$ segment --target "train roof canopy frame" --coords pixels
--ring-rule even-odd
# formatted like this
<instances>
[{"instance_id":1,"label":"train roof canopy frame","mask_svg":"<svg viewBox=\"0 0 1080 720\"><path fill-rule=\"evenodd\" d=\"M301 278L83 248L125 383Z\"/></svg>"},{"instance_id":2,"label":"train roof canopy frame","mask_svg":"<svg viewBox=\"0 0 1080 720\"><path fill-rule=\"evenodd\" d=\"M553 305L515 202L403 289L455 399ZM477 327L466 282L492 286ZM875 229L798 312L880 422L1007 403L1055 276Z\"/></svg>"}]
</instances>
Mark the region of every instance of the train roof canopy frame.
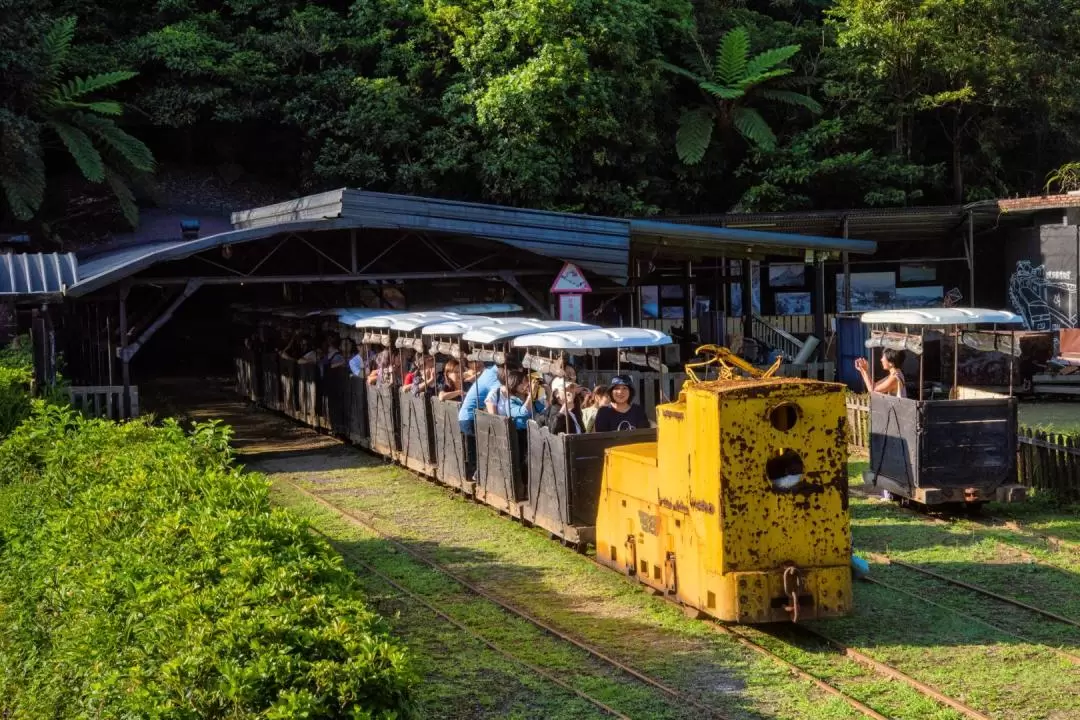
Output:
<instances>
[{"instance_id":1,"label":"train roof canopy frame","mask_svg":"<svg viewBox=\"0 0 1080 720\"><path fill-rule=\"evenodd\" d=\"M563 321L521 320L517 322L509 322L499 325L491 325L471 328L461 336L463 341L476 344L487 345L506 341L523 335L570 330L596 329L597 326L577 322Z\"/></svg>"},{"instance_id":2,"label":"train roof canopy frame","mask_svg":"<svg viewBox=\"0 0 1080 720\"><path fill-rule=\"evenodd\" d=\"M638 328L592 328L563 331L553 331L521 336L514 339L513 343L514 347L527 348L541 348L557 350L577 350L657 347L671 344L672 340L669 336L657 330Z\"/></svg>"},{"instance_id":3,"label":"train roof canopy frame","mask_svg":"<svg viewBox=\"0 0 1080 720\"><path fill-rule=\"evenodd\" d=\"M881 324L911 326L947 326L977 324L988 324L1011 325L1020 324L1024 322L1022 317L1009 311L974 308L961 308L950 307L942 308L900 309L872 311L861 314L861 322L865 324Z\"/></svg>"}]
</instances>

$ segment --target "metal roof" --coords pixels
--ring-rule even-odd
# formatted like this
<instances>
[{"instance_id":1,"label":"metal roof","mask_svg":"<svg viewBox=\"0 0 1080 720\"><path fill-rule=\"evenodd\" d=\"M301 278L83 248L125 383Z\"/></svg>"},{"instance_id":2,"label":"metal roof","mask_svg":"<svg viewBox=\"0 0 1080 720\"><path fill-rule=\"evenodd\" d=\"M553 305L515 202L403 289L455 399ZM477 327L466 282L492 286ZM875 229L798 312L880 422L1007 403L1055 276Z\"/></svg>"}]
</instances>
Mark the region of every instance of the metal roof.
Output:
<instances>
[{"instance_id":1,"label":"metal roof","mask_svg":"<svg viewBox=\"0 0 1080 720\"><path fill-rule=\"evenodd\" d=\"M808 249L871 254L876 248L874 242L688 224L687 219L645 220L588 216L346 189L342 189L232 214L233 230L190 240L160 240L88 252L78 261L72 256L57 256L52 262L66 266L65 280L43 285L15 285L17 293L64 292L76 296L94 292L160 263L183 259L217 247L256 241L283 234L366 228L404 230L486 238L538 255L574 263L585 271L621 282L627 279L631 241L672 253L731 254L735 251L765 253L790 253ZM33 256L15 256L16 270L33 261Z\"/></svg>"},{"instance_id":2,"label":"metal roof","mask_svg":"<svg viewBox=\"0 0 1080 720\"><path fill-rule=\"evenodd\" d=\"M2 253L0 257L0 295L53 294L61 294L78 282L79 268L75 255L71 253Z\"/></svg>"}]
</instances>

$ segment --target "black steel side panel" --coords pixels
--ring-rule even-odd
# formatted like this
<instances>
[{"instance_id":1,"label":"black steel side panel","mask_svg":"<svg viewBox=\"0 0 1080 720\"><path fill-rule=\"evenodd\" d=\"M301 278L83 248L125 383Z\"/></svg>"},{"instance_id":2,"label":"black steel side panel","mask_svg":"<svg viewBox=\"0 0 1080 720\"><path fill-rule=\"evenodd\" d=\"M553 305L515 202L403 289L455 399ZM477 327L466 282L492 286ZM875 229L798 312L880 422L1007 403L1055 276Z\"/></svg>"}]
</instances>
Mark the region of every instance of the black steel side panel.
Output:
<instances>
[{"instance_id":1,"label":"black steel side panel","mask_svg":"<svg viewBox=\"0 0 1080 720\"><path fill-rule=\"evenodd\" d=\"M372 450L389 458L394 458L400 448L398 437L398 425L396 421L399 416L398 407L398 397L399 393L396 387L387 385L377 385L367 387L367 399L370 436L370 446Z\"/></svg>"},{"instance_id":2,"label":"black steel side panel","mask_svg":"<svg viewBox=\"0 0 1080 720\"><path fill-rule=\"evenodd\" d=\"M870 400L871 425L869 474L882 474L909 488L915 487L918 483L919 474L918 435L918 401L872 392Z\"/></svg>"},{"instance_id":3,"label":"black steel side panel","mask_svg":"<svg viewBox=\"0 0 1080 720\"><path fill-rule=\"evenodd\" d=\"M296 364L297 392L297 417L311 427L319 427L318 398L318 369L314 363Z\"/></svg>"},{"instance_id":4,"label":"black steel side panel","mask_svg":"<svg viewBox=\"0 0 1080 720\"><path fill-rule=\"evenodd\" d=\"M262 353L262 391L261 404L268 409L278 411L281 407L281 378L279 366L279 356L275 353Z\"/></svg>"},{"instance_id":5,"label":"black steel side panel","mask_svg":"<svg viewBox=\"0 0 1080 720\"><path fill-rule=\"evenodd\" d=\"M431 408L427 396L414 394L410 388L400 391L400 414L401 420L400 433L402 449L402 462L406 467L423 474L433 474L435 469L434 440L432 428Z\"/></svg>"},{"instance_id":6,"label":"black steel side panel","mask_svg":"<svg viewBox=\"0 0 1080 720\"><path fill-rule=\"evenodd\" d=\"M571 435L556 435L530 421L528 431L528 485L527 500L523 509L524 518L564 538L576 540L578 533L569 530L594 526L597 512L603 473L604 453L607 448L656 440L656 430L649 428L627 432L595 433Z\"/></svg>"},{"instance_id":7,"label":"black steel side panel","mask_svg":"<svg viewBox=\"0 0 1080 720\"><path fill-rule=\"evenodd\" d=\"M442 401L432 397L431 404L434 429L435 456L437 467L437 477L443 484L460 488L468 481L465 465L466 455L465 438L460 429L458 418L461 402L453 401Z\"/></svg>"},{"instance_id":8,"label":"black steel side panel","mask_svg":"<svg viewBox=\"0 0 1080 720\"><path fill-rule=\"evenodd\" d=\"M351 375L346 367L327 368L321 386L321 406L325 424L334 435L345 436L349 434L349 414L351 407L349 395L350 391L349 382Z\"/></svg>"},{"instance_id":9,"label":"black steel side panel","mask_svg":"<svg viewBox=\"0 0 1080 720\"><path fill-rule=\"evenodd\" d=\"M347 389L348 393L347 402L348 413L347 424L347 435L350 441L366 447L370 444L368 417L367 392L368 387L364 376L354 376L350 374L347 379Z\"/></svg>"},{"instance_id":10,"label":"black steel side panel","mask_svg":"<svg viewBox=\"0 0 1080 720\"><path fill-rule=\"evenodd\" d=\"M278 360L281 389L281 400L280 411L292 417L298 417L298 380L295 360L283 357Z\"/></svg>"},{"instance_id":11,"label":"black steel side panel","mask_svg":"<svg viewBox=\"0 0 1080 720\"><path fill-rule=\"evenodd\" d=\"M1016 398L989 399L930 401L921 404L920 485L924 487L977 487L989 490L1015 477L1017 416Z\"/></svg>"},{"instance_id":12,"label":"black steel side panel","mask_svg":"<svg viewBox=\"0 0 1080 720\"><path fill-rule=\"evenodd\" d=\"M476 498L498 509L516 513L520 501L525 499L527 491L519 435L511 419L477 411L475 418L477 445L477 475Z\"/></svg>"}]
</instances>

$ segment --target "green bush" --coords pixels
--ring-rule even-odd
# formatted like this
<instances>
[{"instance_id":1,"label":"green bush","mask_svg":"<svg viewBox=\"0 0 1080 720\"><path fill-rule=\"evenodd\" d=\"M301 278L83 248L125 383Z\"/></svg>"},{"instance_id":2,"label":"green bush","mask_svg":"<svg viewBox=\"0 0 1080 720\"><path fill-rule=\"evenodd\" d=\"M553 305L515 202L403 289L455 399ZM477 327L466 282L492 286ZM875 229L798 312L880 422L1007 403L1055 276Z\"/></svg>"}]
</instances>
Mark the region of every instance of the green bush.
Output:
<instances>
[{"instance_id":1,"label":"green bush","mask_svg":"<svg viewBox=\"0 0 1080 720\"><path fill-rule=\"evenodd\" d=\"M411 689L414 682L403 650L389 639L384 623L364 606L351 576L334 553L287 513L270 507L266 480L231 466L227 430L214 424L197 426L189 435L174 420L156 428L141 422L121 424L83 418L70 409L36 401L32 416L0 445L0 718L400 718L412 716Z\"/></svg>"},{"instance_id":2,"label":"green bush","mask_svg":"<svg viewBox=\"0 0 1080 720\"><path fill-rule=\"evenodd\" d=\"M33 374L33 361L31 348L28 337L19 338L0 350L0 437L8 435L30 414L31 404L30 385Z\"/></svg>"}]
</instances>

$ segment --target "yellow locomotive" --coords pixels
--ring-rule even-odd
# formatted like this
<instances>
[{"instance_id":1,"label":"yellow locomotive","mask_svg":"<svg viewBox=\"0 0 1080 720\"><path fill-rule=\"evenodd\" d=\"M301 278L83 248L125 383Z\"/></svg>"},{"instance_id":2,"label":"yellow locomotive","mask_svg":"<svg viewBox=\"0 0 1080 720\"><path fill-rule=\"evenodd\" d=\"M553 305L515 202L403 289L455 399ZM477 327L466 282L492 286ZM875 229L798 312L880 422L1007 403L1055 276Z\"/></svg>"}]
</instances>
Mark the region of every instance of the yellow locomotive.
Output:
<instances>
[{"instance_id":1,"label":"yellow locomotive","mask_svg":"<svg viewBox=\"0 0 1080 720\"><path fill-rule=\"evenodd\" d=\"M677 401L657 407L658 441L614 448L607 451L596 526L597 561L626 573L685 606L724 621L754 623L833 617L848 614L852 606L845 386L810 380L771 377L777 366L763 373L741 362L721 347L707 346L698 351L712 356L706 361L687 367L692 379L686 383ZM692 370L709 364L720 368L719 379L699 381ZM731 365L739 367L751 377L737 377Z\"/></svg>"}]
</instances>

